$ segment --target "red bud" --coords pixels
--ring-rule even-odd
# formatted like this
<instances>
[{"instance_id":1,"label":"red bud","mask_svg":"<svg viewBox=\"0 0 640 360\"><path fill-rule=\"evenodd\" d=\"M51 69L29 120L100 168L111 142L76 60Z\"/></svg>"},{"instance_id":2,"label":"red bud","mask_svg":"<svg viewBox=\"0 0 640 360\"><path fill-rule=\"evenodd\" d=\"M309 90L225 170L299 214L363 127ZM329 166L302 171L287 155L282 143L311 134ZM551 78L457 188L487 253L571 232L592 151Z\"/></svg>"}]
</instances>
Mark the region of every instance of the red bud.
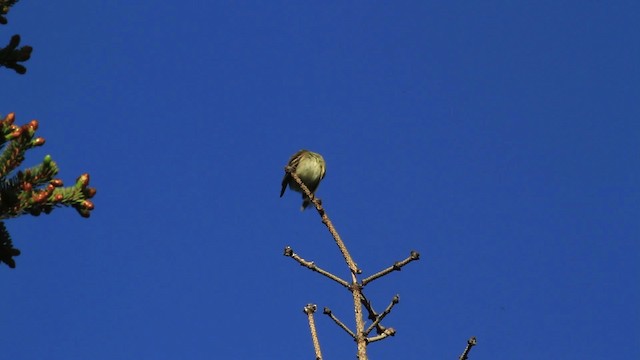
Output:
<instances>
[{"instance_id":1,"label":"red bud","mask_svg":"<svg viewBox=\"0 0 640 360\"><path fill-rule=\"evenodd\" d=\"M37 138L32 140L32 145L35 146L41 146L45 143L45 139L41 137L39 137Z\"/></svg>"},{"instance_id":2,"label":"red bud","mask_svg":"<svg viewBox=\"0 0 640 360\"><path fill-rule=\"evenodd\" d=\"M85 200L82 202L82 206L86 209L89 210L93 210L94 208L94 204L89 200Z\"/></svg>"},{"instance_id":3,"label":"red bud","mask_svg":"<svg viewBox=\"0 0 640 360\"><path fill-rule=\"evenodd\" d=\"M91 187L87 187L84 191L84 195L88 198L90 198L94 197L97 191L96 189Z\"/></svg>"}]
</instances>

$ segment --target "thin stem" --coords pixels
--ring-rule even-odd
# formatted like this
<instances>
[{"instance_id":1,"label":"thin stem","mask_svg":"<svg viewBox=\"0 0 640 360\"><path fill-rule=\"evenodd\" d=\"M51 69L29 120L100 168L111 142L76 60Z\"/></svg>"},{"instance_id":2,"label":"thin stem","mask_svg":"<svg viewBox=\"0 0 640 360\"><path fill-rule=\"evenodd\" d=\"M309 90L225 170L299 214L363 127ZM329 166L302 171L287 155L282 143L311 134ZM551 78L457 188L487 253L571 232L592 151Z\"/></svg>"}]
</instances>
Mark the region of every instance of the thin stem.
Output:
<instances>
[{"instance_id":1,"label":"thin stem","mask_svg":"<svg viewBox=\"0 0 640 360\"><path fill-rule=\"evenodd\" d=\"M394 328L386 328L383 333L379 335L372 337L368 338L367 341L368 343L379 341L389 336L394 336L395 334L396 333Z\"/></svg>"},{"instance_id":2,"label":"thin stem","mask_svg":"<svg viewBox=\"0 0 640 360\"><path fill-rule=\"evenodd\" d=\"M327 277L328 278L347 288L350 286L348 282L329 272L318 267L314 262L305 260L295 253L291 247L287 246L284 250L284 255L290 257L296 261L302 266L306 267L309 269Z\"/></svg>"},{"instance_id":3,"label":"thin stem","mask_svg":"<svg viewBox=\"0 0 640 360\"><path fill-rule=\"evenodd\" d=\"M356 337L354 333L341 321L335 316L329 308L325 307L323 311L323 313L327 315L341 328L346 332L353 338L355 339Z\"/></svg>"},{"instance_id":4,"label":"thin stem","mask_svg":"<svg viewBox=\"0 0 640 360\"><path fill-rule=\"evenodd\" d=\"M473 336L467 341L467 345L465 349L459 358L459 360L466 360L468 359L468 355L472 347L476 345L477 343L476 337L474 336Z\"/></svg>"},{"instance_id":5,"label":"thin stem","mask_svg":"<svg viewBox=\"0 0 640 360\"><path fill-rule=\"evenodd\" d=\"M419 253L415 251L411 251L410 255L405 259L401 261L395 263L391 266L385 269L366 278L362 282L362 286L364 286L372 281L390 273L394 271L399 271L406 265L411 262L419 259Z\"/></svg>"},{"instance_id":6,"label":"thin stem","mask_svg":"<svg viewBox=\"0 0 640 360\"><path fill-rule=\"evenodd\" d=\"M329 229L348 266L352 273L357 274L362 272L356 265L343 242L322 206L320 199L314 196L300 178L290 166L286 166L285 169L299 186L305 194L312 202L321 216L323 224Z\"/></svg>"},{"instance_id":7,"label":"thin stem","mask_svg":"<svg viewBox=\"0 0 640 360\"><path fill-rule=\"evenodd\" d=\"M317 360L322 360L322 355L318 337L315 324L314 317L313 315L317 309L317 306L314 304L309 304L303 308L304 313L307 314L313 344L316 357L314 358Z\"/></svg>"}]
</instances>

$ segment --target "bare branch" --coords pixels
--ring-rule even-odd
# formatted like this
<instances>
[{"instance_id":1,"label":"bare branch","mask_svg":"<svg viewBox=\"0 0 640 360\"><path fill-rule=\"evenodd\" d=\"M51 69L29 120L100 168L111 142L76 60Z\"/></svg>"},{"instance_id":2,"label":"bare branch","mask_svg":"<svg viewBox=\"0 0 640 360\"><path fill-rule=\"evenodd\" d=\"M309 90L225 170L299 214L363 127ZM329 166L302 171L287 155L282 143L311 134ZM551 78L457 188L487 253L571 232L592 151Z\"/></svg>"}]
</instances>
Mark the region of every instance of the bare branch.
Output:
<instances>
[{"instance_id":1,"label":"bare branch","mask_svg":"<svg viewBox=\"0 0 640 360\"><path fill-rule=\"evenodd\" d=\"M368 335L374 327L377 327L380 322L388 315L394 306L398 303L399 303L399 295L395 295L392 299L391 303L389 304L382 314L378 315L372 324L365 330L364 335Z\"/></svg>"},{"instance_id":2,"label":"bare branch","mask_svg":"<svg viewBox=\"0 0 640 360\"><path fill-rule=\"evenodd\" d=\"M386 328L383 333L379 335L373 337L367 338L367 342L369 343L378 341L383 339L389 336L394 336L396 332L395 333L395 329L391 328Z\"/></svg>"},{"instance_id":3,"label":"bare branch","mask_svg":"<svg viewBox=\"0 0 640 360\"><path fill-rule=\"evenodd\" d=\"M371 303L366 297L363 292L362 294L361 292L361 302L367 311L368 313L368 319L374 321L378 318L378 315ZM376 333L379 335L383 333L386 329L387 328L379 323L376 326Z\"/></svg>"},{"instance_id":4,"label":"bare branch","mask_svg":"<svg viewBox=\"0 0 640 360\"><path fill-rule=\"evenodd\" d=\"M362 282L362 286L364 286L372 281L390 273L394 271L400 271L402 267L415 260L419 260L419 253L415 251L411 251L410 256L405 259L401 261L395 263L391 266L385 269L366 278Z\"/></svg>"},{"instance_id":5,"label":"bare branch","mask_svg":"<svg viewBox=\"0 0 640 360\"><path fill-rule=\"evenodd\" d=\"M354 333L342 322L335 316L329 308L325 307L323 311L323 313L327 315L340 327L346 332L353 338L355 339L356 337Z\"/></svg>"},{"instance_id":6,"label":"bare branch","mask_svg":"<svg viewBox=\"0 0 640 360\"><path fill-rule=\"evenodd\" d=\"M477 343L476 337L474 336L473 336L467 341L467 345L465 349L459 358L459 360L466 360L468 359L468 355L472 347L476 345Z\"/></svg>"},{"instance_id":7,"label":"bare branch","mask_svg":"<svg viewBox=\"0 0 640 360\"><path fill-rule=\"evenodd\" d=\"M356 323L356 335L355 339L357 344L357 358L361 360L366 360L368 359L366 351L367 344L367 340L364 331L364 327L365 325L362 312L362 305L361 301L362 297L362 286L358 283L357 278L355 273L352 273L352 282L351 289L353 297L355 319Z\"/></svg>"},{"instance_id":8,"label":"bare branch","mask_svg":"<svg viewBox=\"0 0 640 360\"><path fill-rule=\"evenodd\" d=\"M363 287L372 281L394 271L398 271L408 263L419 259L419 253L412 250L409 257L378 273L372 275L360 282L357 276L363 272L357 266L323 207L321 200L313 194L296 173L295 164L285 166L286 178L291 186L290 178L295 182L303 194L304 203L312 202L322 219L322 223L327 227L351 272L351 283L329 272L318 267L314 262L305 260L293 252L292 248L287 246L284 250L284 255L293 258L302 266L319 273L345 287L352 293L356 326L355 331L351 330L331 312L329 308L324 308L323 313L329 316L334 322L354 339L357 344L357 359L362 360L368 359L366 350L368 343L378 341L396 334L395 329L384 327L381 323L399 301L399 295L394 296L391 302L381 314L377 314L369 301L363 293ZM368 318L372 320L372 324L365 330L365 319L363 313L363 307L368 311ZM378 336L367 337L375 327Z\"/></svg>"},{"instance_id":9,"label":"bare branch","mask_svg":"<svg viewBox=\"0 0 640 360\"><path fill-rule=\"evenodd\" d=\"M359 274L362 272L356 265L339 235L326 213L321 204L321 200L311 193L307 187L302 181L291 166L287 166L285 169L299 186L314 205L321 216L323 224L328 228L334 239L352 273Z\"/></svg>"},{"instance_id":10,"label":"bare branch","mask_svg":"<svg viewBox=\"0 0 640 360\"><path fill-rule=\"evenodd\" d=\"M287 245L284 250L284 255L290 257L296 261L302 266L306 267L311 270L319 273L347 288L351 287L348 282L331 273L320 268L313 262L304 260L300 256L293 252L293 249Z\"/></svg>"},{"instance_id":11,"label":"bare branch","mask_svg":"<svg viewBox=\"0 0 640 360\"><path fill-rule=\"evenodd\" d=\"M317 333L315 325L314 317L313 315L317 309L317 306L314 304L307 304L303 309L303 313L307 314L312 340L316 357L314 358L317 360L322 360L321 350Z\"/></svg>"}]
</instances>

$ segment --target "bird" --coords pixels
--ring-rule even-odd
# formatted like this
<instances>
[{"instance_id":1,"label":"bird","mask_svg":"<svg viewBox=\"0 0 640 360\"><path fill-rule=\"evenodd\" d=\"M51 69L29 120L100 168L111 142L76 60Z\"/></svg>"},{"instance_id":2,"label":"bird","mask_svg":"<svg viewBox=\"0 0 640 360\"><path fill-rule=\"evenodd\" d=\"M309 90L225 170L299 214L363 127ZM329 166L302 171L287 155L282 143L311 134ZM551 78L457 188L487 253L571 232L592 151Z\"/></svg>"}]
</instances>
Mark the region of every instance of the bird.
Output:
<instances>
[{"instance_id":1,"label":"bird","mask_svg":"<svg viewBox=\"0 0 640 360\"><path fill-rule=\"evenodd\" d=\"M291 167L291 171L295 172L312 194L316 191L321 181L324 177L326 172L326 164L324 158L318 153L303 149L295 153L290 159L287 167ZM301 193L303 201L301 211L305 210L310 205L310 199L304 193L300 187L292 177L289 172L285 171L280 196L283 196L288 185L291 190Z\"/></svg>"}]
</instances>

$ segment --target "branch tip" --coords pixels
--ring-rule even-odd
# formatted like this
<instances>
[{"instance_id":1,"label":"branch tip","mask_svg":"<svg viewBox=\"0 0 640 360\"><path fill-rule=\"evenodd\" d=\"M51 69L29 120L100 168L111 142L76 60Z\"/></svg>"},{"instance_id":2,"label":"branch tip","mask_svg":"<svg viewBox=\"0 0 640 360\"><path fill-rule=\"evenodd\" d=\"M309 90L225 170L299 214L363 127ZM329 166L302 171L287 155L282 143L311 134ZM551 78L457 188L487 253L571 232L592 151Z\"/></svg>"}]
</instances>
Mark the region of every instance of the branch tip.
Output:
<instances>
[{"instance_id":1,"label":"branch tip","mask_svg":"<svg viewBox=\"0 0 640 360\"><path fill-rule=\"evenodd\" d=\"M474 336L471 336L467 342L467 345L464 350L462 354L460 355L459 360L466 360L468 359L468 355L472 347L476 345L477 343L476 337Z\"/></svg>"},{"instance_id":2,"label":"branch tip","mask_svg":"<svg viewBox=\"0 0 640 360\"><path fill-rule=\"evenodd\" d=\"M468 340L468 344L473 346L477 345L477 340L475 336L473 336Z\"/></svg>"},{"instance_id":3,"label":"branch tip","mask_svg":"<svg viewBox=\"0 0 640 360\"><path fill-rule=\"evenodd\" d=\"M311 314L315 313L317 309L317 305L313 304L308 304L303 308L303 312L308 315Z\"/></svg>"}]
</instances>

